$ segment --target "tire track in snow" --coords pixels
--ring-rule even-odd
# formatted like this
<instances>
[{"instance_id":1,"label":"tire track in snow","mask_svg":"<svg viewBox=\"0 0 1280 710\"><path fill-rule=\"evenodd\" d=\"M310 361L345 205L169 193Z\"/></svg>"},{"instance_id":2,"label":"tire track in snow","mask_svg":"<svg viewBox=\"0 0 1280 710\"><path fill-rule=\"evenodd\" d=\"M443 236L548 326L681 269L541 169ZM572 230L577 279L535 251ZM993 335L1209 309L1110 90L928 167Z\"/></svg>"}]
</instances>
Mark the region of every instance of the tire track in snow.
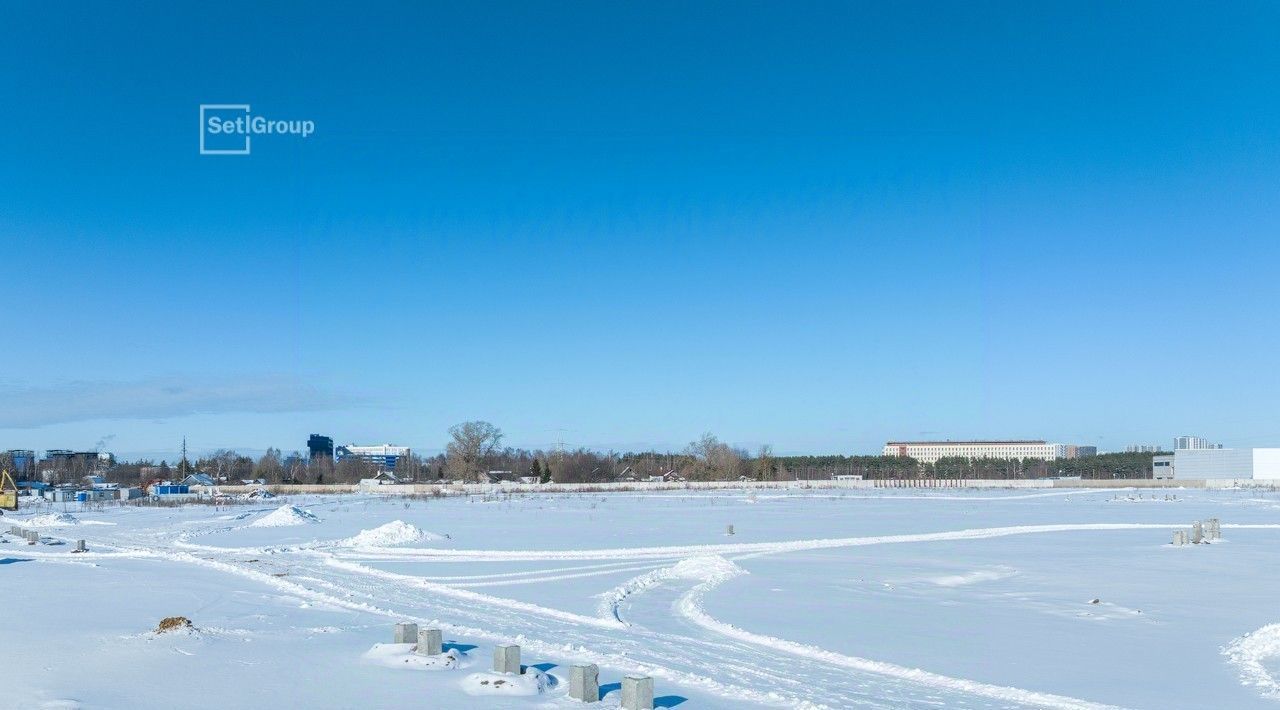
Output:
<instances>
[{"instance_id":1,"label":"tire track in snow","mask_svg":"<svg viewBox=\"0 0 1280 710\"><path fill-rule=\"evenodd\" d=\"M620 620L616 604L628 596L670 579L702 578L675 605L676 611L692 623L709 631L775 652L781 651L798 657L868 673L889 677L940 690L963 693L1014 703L1061 710L1108 710L1116 707L1069 697L951 677L931 672L834 652L817 647L750 632L715 619L706 613L702 602L706 593L746 571L722 557L704 557L685 560L671 567L638 577L620 586L613 598L612 615Z\"/></svg>"},{"instance_id":2,"label":"tire track in snow","mask_svg":"<svg viewBox=\"0 0 1280 710\"><path fill-rule=\"evenodd\" d=\"M1158 529L1182 529L1186 524L1140 523L1085 523L1081 524L1054 524L965 529L939 532L757 543L732 543L658 547L618 548L587 550L481 550L422 548L368 549L361 552L369 559L504 561L586 560L684 558L711 555L760 555L833 548L956 540L973 540L1020 535L1062 532ZM1257 526L1280 529L1280 524Z\"/></svg>"},{"instance_id":3,"label":"tire track in snow","mask_svg":"<svg viewBox=\"0 0 1280 710\"><path fill-rule=\"evenodd\" d=\"M187 553L178 553L165 558L173 561L190 563L241 576L310 600L357 612L375 614L389 619L418 621L437 625L455 635L501 642L516 640L528 651L539 656L591 663L628 672L636 670L681 686L700 689L714 695L763 705L788 706L803 710L817 710L825 706L804 701L775 692L763 691L727 683L707 676L644 662L625 653L611 654L592 652L580 645L550 643L519 634L502 634L482 629L441 622L437 619L397 611L368 602L357 602L341 597L317 591L298 583L225 562L203 558ZM459 595L464 600L483 603L486 598L504 610L521 602L464 592ZM367 575L373 568L343 563L333 567L354 572L360 576L384 579L381 575ZM325 585L353 595L352 587L340 587L324 580L317 580ZM472 611L478 615L494 617L494 610L481 607ZM408 578L394 581L420 587L409 575L395 575ZM568 612L537 607L543 611L554 612L552 618L559 618ZM592 617L579 617L594 622ZM564 632L551 630L552 635ZM609 628L616 630L616 623Z\"/></svg>"},{"instance_id":4,"label":"tire track in snow","mask_svg":"<svg viewBox=\"0 0 1280 710\"><path fill-rule=\"evenodd\" d=\"M529 650L547 657L597 663L603 667L646 672L655 677L729 698L797 707L819 707L818 702L898 708L942 704L954 707L966 705L964 694L1044 707L1094 708L1103 706L1069 698L978 683L830 652L823 649L747 632L704 615L711 627L697 624L693 615L684 618L732 644L624 626L621 621L582 616L544 607L518 608L520 602L462 590L404 574L397 580L363 564L344 570L331 564L334 554L288 547L235 549L190 545L209 557L157 550L150 539L138 556L158 555L177 562L203 563L319 602L392 619L420 619L384 605L427 604L435 614L498 622ZM376 551L364 558L462 562L532 560L669 560L692 554L731 554L743 558L805 550L868 545L1002 537L1008 535L1097 530L1177 529L1184 524L1072 524L984 528L935 533L757 543L636 548L619 550L519 551L450 550L399 548ZM215 558L252 552L280 555L315 575L315 582L334 591L333 595ZM440 624L449 631L476 638L510 641L512 635L450 624ZM777 651L793 655L808 671L798 681L793 667L778 668ZM708 658L718 658L715 679L691 671L705 667ZM861 670L884 681L871 682L835 669ZM573 631L544 624L534 616L575 625ZM552 644L538 639L568 638L580 646ZM1280 525L1224 525L1229 528L1277 529ZM699 611L707 587L691 598ZM350 600L355 588L370 602ZM409 589L426 589L439 594L413 595ZM587 651L586 646L616 650L612 653ZM1043 704L1044 699L1069 704Z\"/></svg>"},{"instance_id":5,"label":"tire track in snow","mask_svg":"<svg viewBox=\"0 0 1280 710\"><path fill-rule=\"evenodd\" d=\"M597 626L616 629L623 627L620 622L591 617L511 599L503 598L466 590L433 582L425 578L386 571L325 555L325 564L335 568L358 573L366 576L404 583L444 596L466 601L502 606L545 617L582 625Z\"/></svg>"}]
</instances>

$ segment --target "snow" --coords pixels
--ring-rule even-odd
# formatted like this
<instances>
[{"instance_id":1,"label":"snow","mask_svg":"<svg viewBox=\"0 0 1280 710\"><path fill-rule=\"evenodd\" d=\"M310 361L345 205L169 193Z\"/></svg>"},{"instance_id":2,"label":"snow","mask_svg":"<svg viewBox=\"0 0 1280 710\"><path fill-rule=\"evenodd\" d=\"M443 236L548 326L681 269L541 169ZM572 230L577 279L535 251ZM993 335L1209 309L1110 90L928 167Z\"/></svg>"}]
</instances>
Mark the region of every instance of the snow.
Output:
<instances>
[{"instance_id":1,"label":"snow","mask_svg":"<svg viewBox=\"0 0 1280 710\"><path fill-rule=\"evenodd\" d=\"M384 644L376 644L362 656L364 662L396 669L413 670L443 671L469 667L474 662L468 655L453 648L436 655L422 655L414 652L415 644L401 643L388 643Z\"/></svg>"},{"instance_id":2,"label":"snow","mask_svg":"<svg viewBox=\"0 0 1280 710\"><path fill-rule=\"evenodd\" d=\"M396 520L374 528L363 530L356 535L341 542L342 545L352 547L385 547L432 540L445 539L440 535L423 531L413 525L400 520Z\"/></svg>"},{"instance_id":3,"label":"snow","mask_svg":"<svg viewBox=\"0 0 1280 710\"><path fill-rule=\"evenodd\" d=\"M567 708L567 666L585 662L599 665L605 707L617 707L617 684L625 674L652 675L663 708L936 708L1273 707L1280 699L1280 618L1271 592L1280 584L1280 495L1263 490L1177 491L1178 501L1147 497L1142 505L1115 506L1116 491L947 491L904 490L632 493L538 493L413 500L386 495L296 496L233 506L28 508L6 519L41 529L42 545L0 544L0 606L24 609L0 627L0 649L23 649L39 638L39 653L6 653L8 683L0 707L160 708L422 706L480 708ZM392 641L392 625L402 620L443 629L446 653L427 657ZM1221 518L1227 544L1169 546L1170 531L1209 517ZM485 671L496 643L519 643L527 673L507 676ZM191 618L193 630L155 635L157 622L171 615ZM90 552L72 555L61 542L86 537ZM35 523L58 514L80 523Z\"/></svg>"},{"instance_id":4,"label":"snow","mask_svg":"<svg viewBox=\"0 0 1280 710\"><path fill-rule=\"evenodd\" d=\"M1234 640L1222 651L1238 669L1242 683L1256 687L1264 697L1280 700L1280 683L1265 664L1280 656L1280 623L1268 625Z\"/></svg>"},{"instance_id":5,"label":"snow","mask_svg":"<svg viewBox=\"0 0 1280 710\"><path fill-rule=\"evenodd\" d=\"M287 527L320 523L320 519L310 512L296 506L286 504L249 524L253 527Z\"/></svg>"},{"instance_id":6,"label":"snow","mask_svg":"<svg viewBox=\"0 0 1280 710\"><path fill-rule=\"evenodd\" d=\"M73 515L63 512L61 513L55 513L36 515L29 518L15 520L20 524L29 527L39 528L44 527L62 527L80 525L80 520Z\"/></svg>"},{"instance_id":7,"label":"snow","mask_svg":"<svg viewBox=\"0 0 1280 710\"><path fill-rule=\"evenodd\" d=\"M1015 575L1016 571L1009 568L976 570L960 574L947 575L930 578L931 582L937 585L947 587L953 587L999 580Z\"/></svg>"},{"instance_id":8,"label":"snow","mask_svg":"<svg viewBox=\"0 0 1280 710\"><path fill-rule=\"evenodd\" d=\"M521 675L499 673L490 671L471 674L460 681L460 688L469 695L476 696L532 696L544 693L551 681L548 676L535 669L530 669Z\"/></svg>"}]
</instances>

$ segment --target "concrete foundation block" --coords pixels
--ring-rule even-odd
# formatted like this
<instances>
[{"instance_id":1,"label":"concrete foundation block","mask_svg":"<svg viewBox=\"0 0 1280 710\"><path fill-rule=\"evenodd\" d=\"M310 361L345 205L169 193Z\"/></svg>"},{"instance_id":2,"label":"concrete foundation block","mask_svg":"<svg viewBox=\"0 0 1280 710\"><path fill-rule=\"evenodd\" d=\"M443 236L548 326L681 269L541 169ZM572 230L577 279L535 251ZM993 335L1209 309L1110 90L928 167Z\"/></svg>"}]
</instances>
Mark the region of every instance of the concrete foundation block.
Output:
<instances>
[{"instance_id":1,"label":"concrete foundation block","mask_svg":"<svg viewBox=\"0 0 1280 710\"><path fill-rule=\"evenodd\" d=\"M1194 544L1199 544L1203 542L1203 529L1202 524L1199 520L1193 523L1191 533L1191 542Z\"/></svg>"},{"instance_id":2,"label":"concrete foundation block","mask_svg":"<svg viewBox=\"0 0 1280 710\"><path fill-rule=\"evenodd\" d=\"M512 644L502 644L495 647L493 669L495 672L515 674L521 674L520 646Z\"/></svg>"},{"instance_id":3,"label":"concrete foundation block","mask_svg":"<svg viewBox=\"0 0 1280 710\"><path fill-rule=\"evenodd\" d=\"M82 539L76 541L76 546L73 552L82 553L87 551L86 541Z\"/></svg>"},{"instance_id":4,"label":"concrete foundation block","mask_svg":"<svg viewBox=\"0 0 1280 710\"><path fill-rule=\"evenodd\" d=\"M728 524L726 530L726 534L729 535L734 535L735 533L734 529L734 525L730 524Z\"/></svg>"},{"instance_id":5,"label":"concrete foundation block","mask_svg":"<svg viewBox=\"0 0 1280 710\"><path fill-rule=\"evenodd\" d=\"M1186 532L1181 530L1173 531L1172 540L1172 545L1177 546L1183 546L1186 542Z\"/></svg>"},{"instance_id":6,"label":"concrete foundation block","mask_svg":"<svg viewBox=\"0 0 1280 710\"><path fill-rule=\"evenodd\" d=\"M442 633L441 629L429 628L419 630L417 640L416 653L423 655L437 655L443 653L442 644Z\"/></svg>"},{"instance_id":7,"label":"concrete foundation block","mask_svg":"<svg viewBox=\"0 0 1280 710\"><path fill-rule=\"evenodd\" d=\"M595 702L599 701L598 667L594 664L571 665L570 672L570 686L569 697L583 702Z\"/></svg>"},{"instance_id":8,"label":"concrete foundation block","mask_svg":"<svg viewBox=\"0 0 1280 710\"><path fill-rule=\"evenodd\" d=\"M652 677L642 676L625 676L621 684L621 707L625 710L653 710L654 685Z\"/></svg>"},{"instance_id":9,"label":"concrete foundation block","mask_svg":"<svg viewBox=\"0 0 1280 710\"><path fill-rule=\"evenodd\" d=\"M402 623L397 623L394 628L394 643L417 643L418 637L418 625L415 623L406 622Z\"/></svg>"},{"instance_id":10,"label":"concrete foundation block","mask_svg":"<svg viewBox=\"0 0 1280 710\"><path fill-rule=\"evenodd\" d=\"M1211 540L1216 540L1221 538L1221 530L1219 518L1210 518L1205 521L1205 532L1207 537Z\"/></svg>"}]
</instances>

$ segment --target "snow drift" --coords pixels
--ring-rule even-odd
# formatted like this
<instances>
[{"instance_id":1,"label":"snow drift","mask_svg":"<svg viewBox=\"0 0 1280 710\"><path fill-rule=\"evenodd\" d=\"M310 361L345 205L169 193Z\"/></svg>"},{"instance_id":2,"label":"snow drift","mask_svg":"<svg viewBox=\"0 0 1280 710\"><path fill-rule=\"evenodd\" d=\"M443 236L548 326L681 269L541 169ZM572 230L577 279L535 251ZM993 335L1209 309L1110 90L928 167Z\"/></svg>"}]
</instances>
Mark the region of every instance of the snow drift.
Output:
<instances>
[{"instance_id":1,"label":"snow drift","mask_svg":"<svg viewBox=\"0 0 1280 710\"><path fill-rule=\"evenodd\" d=\"M421 530L413 525L400 520L396 520L374 528L363 530L354 536L341 541L337 544L342 546L353 547L382 547L431 540L443 539L441 535Z\"/></svg>"},{"instance_id":2,"label":"snow drift","mask_svg":"<svg viewBox=\"0 0 1280 710\"><path fill-rule=\"evenodd\" d=\"M14 520L22 525L40 527L57 527L72 526L81 524L80 520L71 514L63 512L50 514L37 515L25 520Z\"/></svg>"},{"instance_id":3,"label":"snow drift","mask_svg":"<svg viewBox=\"0 0 1280 710\"><path fill-rule=\"evenodd\" d=\"M1273 700L1280 699L1280 684L1267 666L1280 654L1280 624L1270 624L1234 640L1222 650L1229 660L1237 668L1242 684L1257 688L1262 697Z\"/></svg>"},{"instance_id":4,"label":"snow drift","mask_svg":"<svg viewBox=\"0 0 1280 710\"><path fill-rule=\"evenodd\" d=\"M475 696L489 695L508 696L529 696L543 694L549 685L554 685L555 681L545 674L535 668L527 667L524 673L519 675L499 673L490 671L471 674L459 682L461 689L468 694Z\"/></svg>"},{"instance_id":5,"label":"snow drift","mask_svg":"<svg viewBox=\"0 0 1280 710\"><path fill-rule=\"evenodd\" d=\"M253 527L284 527L320 523L320 519L310 512L292 505L285 505L249 524Z\"/></svg>"},{"instance_id":6,"label":"snow drift","mask_svg":"<svg viewBox=\"0 0 1280 710\"><path fill-rule=\"evenodd\" d=\"M363 662L397 669L439 671L463 668L471 665L471 661L467 654L451 648L440 654L434 655L421 655L413 652L414 644L400 643L390 643L388 644L376 644L362 656Z\"/></svg>"}]
</instances>

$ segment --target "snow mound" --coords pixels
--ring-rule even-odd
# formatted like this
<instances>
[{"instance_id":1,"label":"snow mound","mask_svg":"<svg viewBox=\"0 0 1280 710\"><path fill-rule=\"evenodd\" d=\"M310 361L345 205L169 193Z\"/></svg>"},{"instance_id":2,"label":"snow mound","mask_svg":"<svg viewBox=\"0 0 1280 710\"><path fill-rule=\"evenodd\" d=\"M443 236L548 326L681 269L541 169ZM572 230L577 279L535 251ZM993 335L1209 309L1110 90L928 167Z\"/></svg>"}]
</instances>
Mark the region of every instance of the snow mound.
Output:
<instances>
[{"instance_id":1,"label":"snow mound","mask_svg":"<svg viewBox=\"0 0 1280 710\"><path fill-rule=\"evenodd\" d=\"M253 527L284 527L318 523L322 521L313 514L303 509L290 505L285 505L249 524Z\"/></svg>"},{"instance_id":2,"label":"snow mound","mask_svg":"<svg viewBox=\"0 0 1280 710\"><path fill-rule=\"evenodd\" d=\"M682 560L670 568L670 574L671 578L721 582L746 572L742 568L722 556L716 555L693 557Z\"/></svg>"},{"instance_id":3,"label":"snow mound","mask_svg":"<svg viewBox=\"0 0 1280 710\"><path fill-rule=\"evenodd\" d=\"M490 671L471 674L458 683L463 691L472 696L492 695L501 696L530 696L544 693L548 686L556 684L554 680L537 669L529 667L522 675L507 674Z\"/></svg>"},{"instance_id":4,"label":"snow mound","mask_svg":"<svg viewBox=\"0 0 1280 710\"><path fill-rule=\"evenodd\" d=\"M400 520L396 520L374 528L363 530L358 534L339 543L344 546L357 547L382 547L428 540L435 540L442 539L441 535L421 530L413 525Z\"/></svg>"},{"instance_id":5,"label":"snow mound","mask_svg":"<svg viewBox=\"0 0 1280 710\"><path fill-rule=\"evenodd\" d=\"M961 574L948 575L931 578L927 580L936 585L946 587L955 587L1005 579L1016 575L1016 571L1008 568L977 570Z\"/></svg>"},{"instance_id":6,"label":"snow mound","mask_svg":"<svg viewBox=\"0 0 1280 710\"><path fill-rule=\"evenodd\" d=\"M1234 640L1222 650L1232 664L1236 667L1243 685L1255 687L1264 698L1273 699L1280 699L1280 684L1268 669L1268 663L1280 655L1280 624L1270 624Z\"/></svg>"},{"instance_id":7,"label":"snow mound","mask_svg":"<svg viewBox=\"0 0 1280 710\"><path fill-rule=\"evenodd\" d=\"M434 671L449 670L468 667L473 663L468 655L451 648L440 654L430 656L414 653L414 644L402 643L380 643L375 645L361 657L364 662L396 669Z\"/></svg>"},{"instance_id":8,"label":"snow mound","mask_svg":"<svg viewBox=\"0 0 1280 710\"><path fill-rule=\"evenodd\" d=\"M49 527L55 527L72 526L81 524L78 518L68 513L54 513L34 516L24 521L19 521L24 525L28 526Z\"/></svg>"}]
</instances>

